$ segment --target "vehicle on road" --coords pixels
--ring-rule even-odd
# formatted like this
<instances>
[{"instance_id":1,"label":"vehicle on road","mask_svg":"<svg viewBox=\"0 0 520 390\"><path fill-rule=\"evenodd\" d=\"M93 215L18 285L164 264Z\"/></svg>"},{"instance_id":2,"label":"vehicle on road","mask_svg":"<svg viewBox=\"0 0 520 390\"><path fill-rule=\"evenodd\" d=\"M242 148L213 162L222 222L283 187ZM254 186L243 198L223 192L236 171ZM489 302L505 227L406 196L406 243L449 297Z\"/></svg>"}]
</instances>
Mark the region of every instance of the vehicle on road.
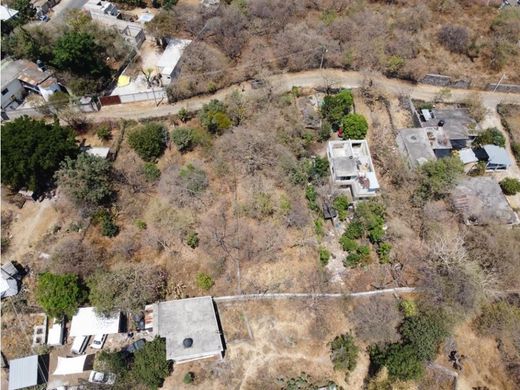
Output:
<instances>
[{"instance_id":1,"label":"vehicle on road","mask_svg":"<svg viewBox=\"0 0 520 390\"><path fill-rule=\"evenodd\" d=\"M105 373L97 371L92 371L90 374L88 381L92 383L98 384L102 384L111 385L115 383L116 375L112 373Z\"/></svg>"},{"instance_id":2,"label":"vehicle on road","mask_svg":"<svg viewBox=\"0 0 520 390\"><path fill-rule=\"evenodd\" d=\"M96 335L93 340L91 344L91 347L95 349L102 349L105 342L107 338L107 335L105 334L103 335Z\"/></svg>"}]
</instances>

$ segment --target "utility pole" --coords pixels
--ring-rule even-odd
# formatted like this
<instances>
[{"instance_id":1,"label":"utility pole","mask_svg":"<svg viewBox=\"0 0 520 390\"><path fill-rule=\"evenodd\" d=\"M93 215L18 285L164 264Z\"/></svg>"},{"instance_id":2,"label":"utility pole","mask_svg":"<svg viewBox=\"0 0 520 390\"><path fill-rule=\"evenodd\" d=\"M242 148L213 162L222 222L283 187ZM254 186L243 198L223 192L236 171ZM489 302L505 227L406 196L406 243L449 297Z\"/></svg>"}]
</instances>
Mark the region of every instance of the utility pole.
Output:
<instances>
[{"instance_id":1,"label":"utility pole","mask_svg":"<svg viewBox=\"0 0 520 390\"><path fill-rule=\"evenodd\" d=\"M324 58L324 54L328 51L323 45L322 50L322 54L320 64L320 70L322 69Z\"/></svg>"},{"instance_id":2,"label":"utility pole","mask_svg":"<svg viewBox=\"0 0 520 390\"><path fill-rule=\"evenodd\" d=\"M496 92L497 89L500 85L503 80L503 79L507 78L505 76L505 74L503 74L499 81L496 85L493 91L494 92Z\"/></svg>"}]
</instances>

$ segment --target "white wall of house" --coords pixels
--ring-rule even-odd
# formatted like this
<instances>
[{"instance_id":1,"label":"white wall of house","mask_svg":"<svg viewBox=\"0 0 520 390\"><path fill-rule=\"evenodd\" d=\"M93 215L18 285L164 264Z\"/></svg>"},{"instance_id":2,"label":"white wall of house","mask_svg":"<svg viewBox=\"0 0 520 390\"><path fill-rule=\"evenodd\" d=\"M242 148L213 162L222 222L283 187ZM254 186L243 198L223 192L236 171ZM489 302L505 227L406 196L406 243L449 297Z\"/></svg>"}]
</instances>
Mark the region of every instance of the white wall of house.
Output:
<instances>
[{"instance_id":1,"label":"white wall of house","mask_svg":"<svg viewBox=\"0 0 520 390\"><path fill-rule=\"evenodd\" d=\"M41 94L45 101L48 101L50 96L57 92L61 90L59 85L57 81L54 82L54 83L49 86L45 88L41 86L37 86Z\"/></svg>"},{"instance_id":2,"label":"white wall of house","mask_svg":"<svg viewBox=\"0 0 520 390\"><path fill-rule=\"evenodd\" d=\"M14 79L6 87L2 89L1 94L1 106L3 110L13 101L17 99L23 99L24 93L24 89L21 83L18 79Z\"/></svg>"}]
</instances>

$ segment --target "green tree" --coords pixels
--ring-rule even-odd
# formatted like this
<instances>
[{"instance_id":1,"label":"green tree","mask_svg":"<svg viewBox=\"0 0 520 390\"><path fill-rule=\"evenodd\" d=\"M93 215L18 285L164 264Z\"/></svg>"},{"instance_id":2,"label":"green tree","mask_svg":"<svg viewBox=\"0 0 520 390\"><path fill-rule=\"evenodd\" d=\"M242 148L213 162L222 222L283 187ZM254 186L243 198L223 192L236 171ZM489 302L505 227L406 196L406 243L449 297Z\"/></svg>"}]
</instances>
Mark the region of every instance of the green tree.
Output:
<instances>
[{"instance_id":1,"label":"green tree","mask_svg":"<svg viewBox=\"0 0 520 390\"><path fill-rule=\"evenodd\" d=\"M333 364L334 370L350 371L354 370L357 364L357 360L359 349L357 345L355 344L353 336L349 334L338 335L330 344L331 352L331 360Z\"/></svg>"},{"instance_id":2,"label":"green tree","mask_svg":"<svg viewBox=\"0 0 520 390\"><path fill-rule=\"evenodd\" d=\"M199 238L198 233L193 231L189 233L186 240L186 244L193 249L197 248L199 244Z\"/></svg>"},{"instance_id":3,"label":"green tree","mask_svg":"<svg viewBox=\"0 0 520 390\"><path fill-rule=\"evenodd\" d=\"M178 150L182 152L190 150L194 145L194 134L193 129L185 127L178 127L173 130L171 134L171 138L176 145Z\"/></svg>"},{"instance_id":4,"label":"green tree","mask_svg":"<svg viewBox=\"0 0 520 390\"><path fill-rule=\"evenodd\" d=\"M169 375L171 367L170 363L166 359L166 344L165 339L157 337L152 342L148 342L140 349L134 353L134 360L132 368L132 374L137 381L147 386L151 389L156 389L162 386L165 378Z\"/></svg>"},{"instance_id":5,"label":"green tree","mask_svg":"<svg viewBox=\"0 0 520 390\"><path fill-rule=\"evenodd\" d=\"M94 38L89 32L70 31L65 33L59 38L54 46L52 64L58 69L64 71L69 71L73 74L98 77L106 75L109 71L100 54L104 50L96 42Z\"/></svg>"},{"instance_id":6,"label":"green tree","mask_svg":"<svg viewBox=\"0 0 520 390\"><path fill-rule=\"evenodd\" d=\"M489 128L479 134L474 140L472 144L474 146L482 146L488 144L496 145L501 147L505 147L505 138L503 134L496 128Z\"/></svg>"},{"instance_id":7,"label":"green tree","mask_svg":"<svg viewBox=\"0 0 520 390\"><path fill-rule=\"evenodd\" d=\"M367 133L368 129L368 124L364 116L360 114L351 113L342 118L341 122L341 126L343 130L343 139L352 139L359 140L364 139Z\"/></svg>"},{"instance_id":8,"label":"green tree","mask_svg":"<svg viewBox=\"0 0 520 390\"><path fill-rule=\"evenodd\" d=\"M84 153L81 153L75 161L67 157L61 166L61 170L57 171L55 176L58 184L63 191L75 202L80 205L89 207L103 204L108 202L111 198L113 194L111 179L111 163L105 159Z\"/></svg>"},{"instance_id":9,"label":"green tree","mask_svg":"<svg viewBox=\"0 0 520 390\"><path fill-rule=\"evenodd\" d=\"M501 188L504 194L509 195L514 195L520 192L520 182L519 180L515 178L511 178L507 177L508 178L505 178L499 182Z\"/></svg>"},{"instance_id":10,"label":"green tree","mask_svg":"<svg viewBox=\"0 0 520 390\"><path fill-rule=\"evenodd\" d=\"M79 151L73 133L70 129L61 127L58 123L50 124L25 117L21 117L2 125L1 132L1 182L16 189L27 187L32 190L39 190L44 188L51 182L55 172L66 157L75 157Z\"/></svg>"},{"instance_id":11,"label":"green tree","mask_svg":"<svg viewBox=\"0 0 520 390\"><path fill-rule=\"evenodd\" d=\"M375 369L376 372L383 367L387 367L390 378L404 380L415 380L420 378L424 373L424 364L416 355L413 346L397 343L395 344L391 344L383 348L376 346L369 348L371 364Z\"/></svg>"},{"instance_id":12,"label":"green tree","mask_svg":"<svg viewBox=\"0 0 520 390\"><path fill-rule=\"evenodd\" d=\"M101 126L101 127L97 129L96 134L99 139L103 141L107 141L111 139L112 137L111 130L109 127L105 126Z\"/></svg>"},{"instance_id":13,"label":"green tree","mask_svg":"<svg viewBox=\"0 0 520 390\"><path fill-rule=\"evenodd\" d=\"M349 113L353 104L353 97L351 91L345 89L337 94L333 95L326 95L322 104L321 109L321 114L324 119L329 122L333 129L336 130L341 126L341 121L343 117Z\"/></svg>"},{"instance_id":14,"label":"green tree","mask_svg":"<svg viewBox=\"0 0 520 390\"><path fill-rule=\"evenodd\" d=\"M412 346L418 359L425 361L433 360L437 352L437 348L444 338L448 336L448 332L446 326L447 320L443 314L437 311L432 313L419 313L419 315L406 317L403 322L400 328L400 332L405 343Z\"/></svg>"},{"instance_id":15,"label":"green tree","mask_svg":"<svg viewBox=\"0 0 520 390\"><path fill-rule=\"evenodd\" d=\"M70 274L58 275L50 273L43 273L38 276L35 291L35 297L37 302L49 316L56 318L60 318L65 315L72 317L76 312L80 304L84 302L86 295L85 291L81 286L77 275Z\"/></svg>"},{"instance_id":16,"label":"green tree","mask_svg":"<svg viewBox=\"0 0 520 390\"><path fill-rule=\"evenodd\" d=\"M119 227L115 223L114 219L114 215L109 211L105 209L101 209L96 215L95 218L97 223L100 223L101 227L101 232L103 236L110 237L115 237L119 232Z\"/></svg>"},{"instance_id":17,"label":"green tree","mask_svg":"<svg viewBox=\"0 0 520 390\"><path fill-rule=\"evenodd\" d=\"M198 115L199 119L204 127L210 132L220 134L225 130L231 127L232 123L227 111L225 104L215 99L213 99L208 103L203 106Z\"/></svg>"},{"instance_id":18,"label":"green tree","mask_svg":"<svg viewBox=\"0 0 520 390\"><path fill-rule=\"evenodd\" d=\"M152 303L164 298L166 285L166 272L160 267L142 265L122 268L110 272L104 271L99 271L90 276L87 280L87 284L90 290L89 296L89 300L96 310L102 313L109 313L116 309L131 311L139 311L147 304Z\"/></svg>"},{"instance_id":19,"label":"green tree","mask_svg":"<svg viewBox=\"0 0 520 390\"><path fill-rule=\"evenodd\" d=\"M320 263L322 266L326 266L328 263L330 259L331 255L330 251L323 247L320 247L319 250L319 257Z\"/></svg>"},{"instance_id":20,"label":"green tree","mask_svg":"<svg viewBox=\"0 0 520 390\"><path fill-rule=\"evenodd\" d=\"M416 194L420 201L424 201L432 198L435 199L441 199L450 191L456 180L464 171L463 165L460 159L456 156L449 157L427 162L420 167L420 182Z\"/></svg>"},{"instance_id":21,"label":"green tree","mask_svg":"<svg viewBox=\"0 0 520 390\"><path fill-rule=\"evenodd\" d=\"M199 272L196 277L197 286L202 289L204 290L208 290L214 285L214 281L212 280L211 276L203 272Z\"/></svg>"},{"instance_id":22,"label":"green tree","mask_svg":"<svg viewBox=\"0 0 520 390\"><path fill-rule=\"evenodd\" d=\"M167 133L163 125L156 123L149 123L142 126L131 132L128 137L128 143L144 161L153 161L162 155L166 146Z\"/></svg>"},{"instance_id":23,"label":"green tree","mask_svg":"<svg viewBox=\"0 0 520 390\"><path fill-rule=\"evenodd\" d=\"M336 210L338 214L338 217L340 221L345 221L347 217L348 213L348 208L350 204L350 202L347 196L341 195L337 195L339 196L336 196L333 202L333 206Z\"/></svg>"}]
</instances>

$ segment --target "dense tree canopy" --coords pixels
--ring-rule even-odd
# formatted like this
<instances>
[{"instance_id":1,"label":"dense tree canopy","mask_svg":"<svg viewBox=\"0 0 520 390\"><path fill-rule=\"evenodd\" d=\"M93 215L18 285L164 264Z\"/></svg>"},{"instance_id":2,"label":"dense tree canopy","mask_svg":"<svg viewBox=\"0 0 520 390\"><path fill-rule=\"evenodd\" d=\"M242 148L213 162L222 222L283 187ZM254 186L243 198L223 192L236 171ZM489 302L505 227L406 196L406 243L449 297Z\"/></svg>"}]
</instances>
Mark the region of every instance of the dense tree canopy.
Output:
<instances>
[{"instance_id":1,"label":"dense tree canopy","mask_svg":"<svg viewBox=\"0 0 520 390\"><path fill-rule=\"evenodd\" d=\"M227 114L227 110L225 104L215 99L204 105L202 109L199 113L199 118L203 126L209 131L213 133L220 133L224 130L232 126L231 120Z\"/></svg>"},{"instance_id":2,"label":"dense tree canopy","mask_svg":"<svg viewBox=\"0 0 520 390\"><path fill-rule=\"evenodd\" d=\"M108 201L113 193L111 182L111 163L105 159L84 153L81 153L76 160L68 158L63 162L60 169L55 175L59 186L73 201L82 206L95 206L100 205Z\"/></svg>"},{"instance_id":3,"label":"dense tree canopy","mask_svg":"<svg viewBox=\"0 0 520 390\"><path fill-rule=\"evenodd\" d=\"M345 116L341 121L341 126L343 130L343 139L352 139L357 140L364 139L367 133L368 129L368 125L367 121L363 115L359 114L352 113Z\"/></svg>"},{"instance_id":4,"label":"dense tree canopy","mask_svg":"<svg viewBox=\"0 0 520 390\"><path fill-rule=\"evenodd\" d=\"M156 389L161 386L165 378L169 375L170 369L170 365L166 358L166 344L164 339L156 338L151 342L146 343L144 347L135 352L134 357L134 362L132 368L132 374L137 381L147 386L151 389Z\"/></svg>"},{"instance_id":5,"label":"dense tree canopy","mask_svg":"<svg viewBox=\"0 0 520 390\"><path fill-rule=\"evenodd\" d=\"M2 157L1 162L1 177L2 183L9 185L15 189L26 187L32 190L42 189L50 183L61 162L67 157L75 157L79 149L75 141L73 132L69 129L61 127L57 123L49 124L26 117L22 117L3 125L1 132L2 137L1 150Z\"/></svg>"},{"instance_id":6,"label":"dense tree canopy","mask_svg":"<svg viewBox=\"0 0 520 390\"><path fill-rule=\"evenodd\" d=\"M323 103L321 107L321 111L322 117L326 120L332 125L333 129L337 130L341 124L342 118L349 113L353 104L353 98L352 94L350 90L343 90L337 94L325 96Z\"/></svg>"},{"instance_id":7,"label":"dense tree canopy","mask_svg":"<svg viewBox=\"0 0 520 390\"><path fill-rule=\"evenodd\" d=\"M44 273L38 276L35 292L36 300L48 315L55 318L60 318L64 315L71 317L75 314L80 304L84 302L86 295L80 284L77 276L72 274L57 275L50 273Z\"/></svg>"},{"instance_id":8,"label":"dense tree canopy","mask_svg":"<svg viewBox=\"0 0 520 390\"><path fill-rule=\"evenodd\" d=\"M67 70L75 74L81 75L100 76L107 73L107 68L100 56L102 48L97 45L92 35L88 33L71 31L66 33L58 39L53 50L53 58L52 62L55 67L60 70Z\"/></svg>"}]
</instances>

